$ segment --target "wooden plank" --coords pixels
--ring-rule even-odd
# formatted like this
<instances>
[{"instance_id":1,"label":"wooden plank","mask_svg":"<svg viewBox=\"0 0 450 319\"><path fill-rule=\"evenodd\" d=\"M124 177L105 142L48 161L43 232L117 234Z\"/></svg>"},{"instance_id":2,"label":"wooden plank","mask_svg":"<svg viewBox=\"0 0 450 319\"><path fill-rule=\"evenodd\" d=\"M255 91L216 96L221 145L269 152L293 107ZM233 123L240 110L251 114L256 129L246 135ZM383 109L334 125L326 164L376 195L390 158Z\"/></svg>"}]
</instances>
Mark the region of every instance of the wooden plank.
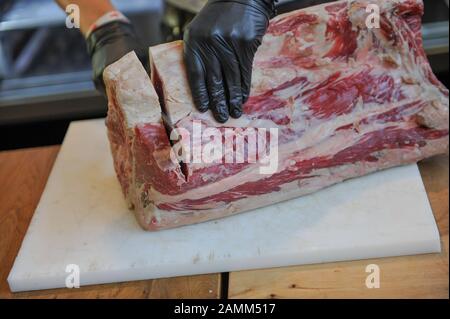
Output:
<instances>
[{"instance_id":1,"label":"wooden plank","mask_svg":"<svg viewBox=\"0 0 450 319\"><path fill-rule=\"evenodd\" d=\"M11 294L7 297L18 298L49 299L109 299L113 298L126 299L214 299L219 298L220 287L219 286L220 281L219 274L215 275L207 275L183 277L122 283L116 284L98 285L82 287L79 289L59 289Z\"/></svg>"},{"instance_id":2,"label":"wooden plank","mask_svg":"<svg viewBox=\"0 0 450 319\"><path fill-rule=\"evenodd\" d=\"M0 298L187 298L220 298L220 274L207 275L143 281L126 283L91 286L73 290L61 289L11 294L6 280L25 234L34 211L38 203L59 150L58 146L4 152L0 152Z\"/></svg>"},{"instance_id":3,"label":"wooden plank","mask_svg":"<svg viewBox=\"0 0 450 319\"><path fill-rule=\"evenodd\" d=\"M230 274L229 298L444 298L449 299L449 186L449 156L441 156L420 163L421 172L439 229L441 236L443 252L438 254L347 262L252 271L234 272ZM380 267L381 287L377 289L367 289L365 282L367 277L366 268L370 264L376 264Z\"/></svg>"}]
</instances>

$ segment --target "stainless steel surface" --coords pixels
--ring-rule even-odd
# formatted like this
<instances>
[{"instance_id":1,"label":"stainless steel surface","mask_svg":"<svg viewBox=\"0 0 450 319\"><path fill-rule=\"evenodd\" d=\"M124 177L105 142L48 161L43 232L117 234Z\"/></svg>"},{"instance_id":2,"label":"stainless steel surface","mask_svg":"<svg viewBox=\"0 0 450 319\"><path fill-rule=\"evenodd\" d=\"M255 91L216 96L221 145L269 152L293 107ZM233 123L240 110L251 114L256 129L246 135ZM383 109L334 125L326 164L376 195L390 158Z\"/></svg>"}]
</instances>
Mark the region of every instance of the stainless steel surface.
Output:
<instances>
[{"instance_id":1,"label":"stainless steel surface","mask_svg":"<svg viewBox=\"0 0 450 319\"><path fill-rule=\"evenodd\" d=\"M57 25L64 25L66 16L65 13L56 5L54 0L15 0L12 9L4 16L0 22L0 31L6 31L44 27L49 27ZM162 0L112 0L113 4L120 10L126 14L135 14L147 11L161 10L162 6Z\"/></svg>"},{"instance_id":2,"label":"stainless steel surface","mask_svg":"<svg viewBox=\"0 0 450 319\"><path fill-rule=\"evenodd\" d=\"M445 21L439 22L424 24L422 32L423 32L424 44L425 49L428 55L435 55L440 54L449 53L449 23Z\"/></svg>"},{"instance_id":3,"label":"stainless steel surface","mask_svg":"<svg viewBox=\"0 0 450 319\"><path fill-rule=\"evenodd\" d=\"M76 95L85 97L89 96L99 96L92 83L90 70L75 72L40 76L14 79L2 82L2 92L0 92L0 108L10 106L19 105L25 102L32 103L70 98Z\"/></svg>"},{"instance_id":4,"label":"stainless steel surface","mask_svg":"<svg viewBox=\"0 0 450 319\"><path fill-rule=\"evenodd\" d=\"M12 76L16 77L22 75L29 67L33 60L35 60L45 42L45 39L49 37L51 31L47 28L42 28L37 30L26 44L23 49L17 57L13 66Z\"/></svg>"}]
</instances>

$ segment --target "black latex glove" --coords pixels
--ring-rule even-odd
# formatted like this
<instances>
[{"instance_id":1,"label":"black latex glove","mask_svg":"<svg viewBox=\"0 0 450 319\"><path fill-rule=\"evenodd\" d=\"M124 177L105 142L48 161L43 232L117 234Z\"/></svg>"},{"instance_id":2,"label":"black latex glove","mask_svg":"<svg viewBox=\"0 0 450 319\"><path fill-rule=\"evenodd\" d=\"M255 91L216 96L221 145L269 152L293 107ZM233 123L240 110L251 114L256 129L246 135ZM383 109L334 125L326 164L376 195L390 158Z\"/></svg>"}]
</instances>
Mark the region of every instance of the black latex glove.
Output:
<instances>
[{"instance_id":1,"label":"black latex glove","mask_svg":"<svg viewBox=\"0 0 450 319\"><path fill-rule=\"evenodd\" d=\"M91 33L87 39L88 52L91 58L93 69L93 80L97 89L106 96L105 87L103 80L103 72L107 66L112 64L120 59L128 53L134 50L146 69L148 70L148 52L140 43L132 25L128 23L120 21L114 21L98 28Z\"/></svg>"},{"instance_id":2,"label":"black latex glove","mask_svg":"<svg viewBox=\"0 0 450 319\"><path fill-rule=\"evenodd\" d=\"M185 33L184 40L185 46L184 51L188 77L194 101L201 113L211 109L217 121L223 123L227 121L230 115L234 118L239 118L242 114L242 106L247 100L250 94L252 67L255 54L268 27L269 20L275 11L274 0L209 0L206 5L190 24Z\"/></svg>"}]
</instances>

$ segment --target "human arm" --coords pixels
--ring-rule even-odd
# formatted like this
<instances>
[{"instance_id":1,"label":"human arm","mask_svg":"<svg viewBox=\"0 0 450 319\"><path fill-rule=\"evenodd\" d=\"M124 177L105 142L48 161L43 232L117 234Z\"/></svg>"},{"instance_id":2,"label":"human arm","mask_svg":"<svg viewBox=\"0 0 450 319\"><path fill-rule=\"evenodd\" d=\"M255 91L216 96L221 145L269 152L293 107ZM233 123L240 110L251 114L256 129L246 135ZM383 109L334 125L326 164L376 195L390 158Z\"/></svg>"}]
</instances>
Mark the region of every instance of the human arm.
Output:
<instances>
[{"instance_id":1,"label":"human arm","mask_svg":"<svg viewBox=\"0 0 450 319\"><path fill-rule=\"evenodd\" d=\"M68 4L78 5L80 14L80 30L85 37L89 55L90 55L93 69L93 80L97 89L106 96L103 78L103 72L106 67L115 62L131 51L135 52L145 67L148 69L148 55L147 51L141 44L131 23L119 12L115 8L109 0L55 0L64 10Z\"/></svg>"}]
</instances>

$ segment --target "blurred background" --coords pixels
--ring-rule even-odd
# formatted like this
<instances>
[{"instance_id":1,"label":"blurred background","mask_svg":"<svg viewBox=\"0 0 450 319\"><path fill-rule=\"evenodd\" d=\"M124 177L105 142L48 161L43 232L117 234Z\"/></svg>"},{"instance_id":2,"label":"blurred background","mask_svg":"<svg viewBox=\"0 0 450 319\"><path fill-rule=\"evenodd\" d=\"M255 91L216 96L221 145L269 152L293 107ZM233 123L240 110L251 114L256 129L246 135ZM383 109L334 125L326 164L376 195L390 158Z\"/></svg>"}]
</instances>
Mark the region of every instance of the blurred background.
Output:
<instances>
[{"instance_id":1,"label":"blurred background","mask_svg":"<svg viewBox=\"0 0 450 319\"><path fill-rule=\"evenodd\" d=\"M65 28L65 13L51 0L0 0L0 150L56 144L61 143L70 122L76 120L105 117L107 106L104 100L95 90L90 78L90 64L83 38L78 30ZM148 46L181 38L184 29L207 0L113 0L114 4L131 19L144 43ZM441 80L448 86L449 58L449 13L448 0L425 0L426 11L423 30L425 47L433 68ZM303 0L280 0L278 12L282 13L312 5L331 1Z\"/></svg>"}]
</instances>

